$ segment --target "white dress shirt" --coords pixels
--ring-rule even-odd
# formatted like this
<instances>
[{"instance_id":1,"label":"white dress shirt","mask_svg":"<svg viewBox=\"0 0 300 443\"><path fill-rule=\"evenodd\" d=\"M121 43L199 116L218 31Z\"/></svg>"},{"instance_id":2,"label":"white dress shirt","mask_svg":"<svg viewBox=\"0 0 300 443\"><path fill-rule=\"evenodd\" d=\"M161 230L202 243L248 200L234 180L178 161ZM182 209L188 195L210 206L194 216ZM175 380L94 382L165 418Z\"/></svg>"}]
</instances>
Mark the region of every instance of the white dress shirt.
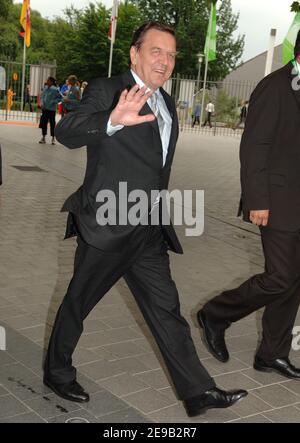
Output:
<instances>
[{"instance_id":1,"label":"white dress shirt","mask_svg":"<svg viewBox=\"0 0 300 443\"><path fill-rule=\"evenodd\" d=\"M170 115L167 106L161 93L158 88L154 93L155 97L153 101L152 95L147 101L148 105L156 115L160 123L160 117L163 121L159 124L159 129L161 138L163 154L163 165L164 167L168 151L170 137L172 126L172 119ZM107 135L111 136L124 127L124 125L119 125L113 126L111 123L111 119L109 119L107 126ZM138 75L132 70L130 70L136 82L141 88L145 85ZM153 103L156 102L154 106L158 109L153 109ZM157 113L161 114L158 117Z\"/></svg>"}]
</instances>

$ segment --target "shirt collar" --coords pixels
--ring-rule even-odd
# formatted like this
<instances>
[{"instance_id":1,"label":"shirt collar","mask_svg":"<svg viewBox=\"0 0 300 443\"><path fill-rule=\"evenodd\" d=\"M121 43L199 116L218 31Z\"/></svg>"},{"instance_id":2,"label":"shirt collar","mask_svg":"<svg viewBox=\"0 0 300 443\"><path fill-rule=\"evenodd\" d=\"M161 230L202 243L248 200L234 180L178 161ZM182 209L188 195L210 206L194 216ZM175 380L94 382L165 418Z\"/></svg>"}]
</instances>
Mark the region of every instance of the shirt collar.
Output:
<instances>
[{"instance_id":1,"label":"shirt collar","mask_svg":"<svg viewBox=\"0 0 300 443\"><path fill-rule=\"evenodd\" d=\"M141 79L136 72L132 69L131 68L131 72L136 82L141 88L145 86L144 82ZM155 93L160 95L160 92L158 87L154 92L155 92ZM149 88L148 88L147 91L151 89Z\"/></svg>"}]
</instances>

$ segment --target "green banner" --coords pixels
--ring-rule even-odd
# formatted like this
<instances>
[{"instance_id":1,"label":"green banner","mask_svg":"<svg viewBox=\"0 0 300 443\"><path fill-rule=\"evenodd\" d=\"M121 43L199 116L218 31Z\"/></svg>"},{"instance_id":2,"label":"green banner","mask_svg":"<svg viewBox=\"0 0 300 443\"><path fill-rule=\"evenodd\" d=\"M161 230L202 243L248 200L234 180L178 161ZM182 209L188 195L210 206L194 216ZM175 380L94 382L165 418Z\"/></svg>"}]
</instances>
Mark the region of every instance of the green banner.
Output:
<instances>
[{"instance_id":1,"label":"green banner","mask_svg":"<svg viewBox=\"0 0 300 443\"><path fill-rule=\"evenodd\" d=\"M294 20L283 43L283 51L282 56L283 64L286 64L293 59L294 59L294 48L297 35L300 29L300 12L297 12L295 16Z\"/></svg>"},{"instance_id":2,"label":"green banner","mask_svg":"<svg viewBox=\"0 0 300 443\"><path fill-rule=\"evenodd\" d=\"M206 37L204 53L206 58L209 60L207 61L212 61L216 59L216 40L217 36L216 27L216 1L212 1L211 6L211 10L208 28Z\"/></svg>"}]
</instances>

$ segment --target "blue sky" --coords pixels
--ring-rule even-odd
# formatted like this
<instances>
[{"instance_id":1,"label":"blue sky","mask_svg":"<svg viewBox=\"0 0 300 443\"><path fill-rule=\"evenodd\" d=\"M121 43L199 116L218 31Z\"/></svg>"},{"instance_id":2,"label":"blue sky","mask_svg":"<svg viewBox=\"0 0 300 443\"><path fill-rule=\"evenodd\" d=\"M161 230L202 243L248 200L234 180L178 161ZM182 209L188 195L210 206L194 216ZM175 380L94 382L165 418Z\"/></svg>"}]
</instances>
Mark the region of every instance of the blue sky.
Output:
<instances>
[{"instance_id":1,"label":"blue sky","mask_svg":"<svg viewBox=\"0 0 300 443\"><path fill-rule=\"evenodd\" d=\"M271 28L277 28L277 38L276 43L281 44L293 19L294 14L290 12L290 6L293 0L232 0L232 4L234 12L240 12L240 16L238 33L245 34L245 50L242 58L244 61L260 53L267 49L269 40L269 33ZM51 18L56 15L61 15L64 8L72 4L79 9L84 7L95 0L31 0L31 4L32 8L39 10L43 16ZM102 3L109 7L112 5L112 0L103 0ZM16 4L22 0L15 0Z\"/></svg>"}]
</instances>

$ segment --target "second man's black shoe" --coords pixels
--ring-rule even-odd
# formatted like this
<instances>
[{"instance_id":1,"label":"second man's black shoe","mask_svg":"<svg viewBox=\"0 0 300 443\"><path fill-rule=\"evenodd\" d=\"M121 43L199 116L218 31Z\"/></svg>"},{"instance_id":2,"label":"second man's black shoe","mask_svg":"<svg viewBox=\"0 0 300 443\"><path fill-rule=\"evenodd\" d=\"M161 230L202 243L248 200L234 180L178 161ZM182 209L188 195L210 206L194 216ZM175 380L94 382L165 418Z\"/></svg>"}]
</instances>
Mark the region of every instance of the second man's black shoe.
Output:
<instances>
[{"instance_id":1,"label":"second man's black shoe","mask_svg":"<svg viewBox=\"0 0 300 443\"><path fill-rule=\"evenodd\" d=\"M200 326L203 330L203 335L205 344L211 354L217 359L222 362L227 362L229 359L229 354L226 346L225 339L225 332L223 331L215 330L213 324L208 321L202 309L197 314L197 318Z\"/></svg>"},{"instance_id":2,"label":"second man's black shoe","mask_svg":"<svg viewBox=\"0 0 300 443\"><path fill-rule=\"evenodd\" d=\"M48 387L59 396L67 400L75 402L89 402L89 394L85 392L81 385L75 380L71 382L63 384L57 384L50 381L44 378L44 384Z\"/></svg>"},{"instance_id":3,"label":"second man's black shoe","mask_svg":"<svg viewBox=\"0 0 300 443\"><path fill-rule=\"evenodd\" d=\"M184 403L188 416L192 417L204 413L207 409L218 408L228 408L248 395L247 391L243 390L228 391L224 391L216 387L209 390L198 396L193 397L184 401Z\"/></svg>"},{"instance_id":4,"label":"second man's black shoe","mask_svg":"<svg viewBox=\"0 0 300 443\"><path fill-rule=\"evenodd\" d=\"M256 356L254 362L253 368L257 370L264 372L274 372L279 374L287 378L300 380L300 369L292 365L288 358L282 358L274 360L272 363L267 363L260 358L261 357Z\"/></svg>"}]
</instances>

